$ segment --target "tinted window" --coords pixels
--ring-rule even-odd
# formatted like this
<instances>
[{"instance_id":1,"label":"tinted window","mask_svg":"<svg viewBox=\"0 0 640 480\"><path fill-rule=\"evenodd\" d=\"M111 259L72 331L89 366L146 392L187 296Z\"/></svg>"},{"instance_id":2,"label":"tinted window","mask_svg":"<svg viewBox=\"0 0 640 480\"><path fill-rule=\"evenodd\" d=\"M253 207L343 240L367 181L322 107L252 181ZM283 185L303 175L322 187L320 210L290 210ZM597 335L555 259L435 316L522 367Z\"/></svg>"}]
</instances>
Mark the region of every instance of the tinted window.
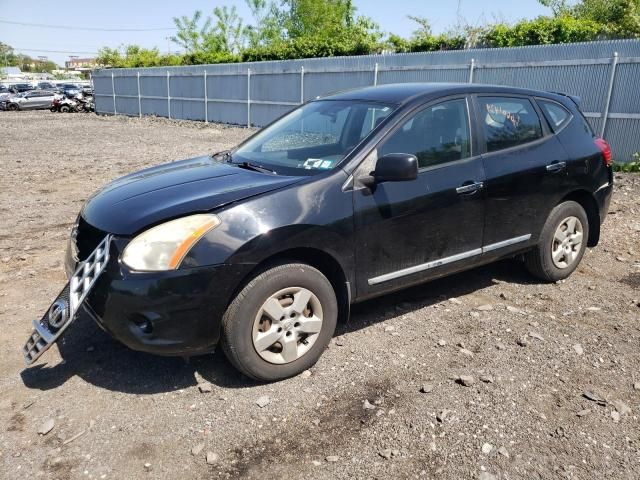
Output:
<instances>
[{"instance_id":1,"label":"tinted window","mask_svg":"<svg viewBox=\"0 0 640 480\"><path fill-rule=\"evenodd\" d=\"M543 100L537 100L554 132L557 132L561 128L569 121L571 114L568 110L557 103Z\"/></svg>"},{"instance_id":2,"label":"tinted window","mask_svg":"<svg viewBox=\"0 0 640 480\"><path fill-rule=\"evenodd\" d=\"M528 99L495 97L479 97L479 104L482 128L484 129L487 146L487 151L491 152L517 146L543 137L540 120L532 104Z\"/></svg>"},{"instance_id":3,"label":"tinted window","mask_svg":"<svg viewBox=\"0 0 640 480\"><path fill-rule=\"evenodd\" d=\"M419 166L421 168L463 159L470 156L470 139L468 113L466 100L462 99L446 102L424 109L403 123L400 129L393 133L378 149L378 157L391 153L406 153L414 155L418 158Z\"/></svg>"}]
</instances>

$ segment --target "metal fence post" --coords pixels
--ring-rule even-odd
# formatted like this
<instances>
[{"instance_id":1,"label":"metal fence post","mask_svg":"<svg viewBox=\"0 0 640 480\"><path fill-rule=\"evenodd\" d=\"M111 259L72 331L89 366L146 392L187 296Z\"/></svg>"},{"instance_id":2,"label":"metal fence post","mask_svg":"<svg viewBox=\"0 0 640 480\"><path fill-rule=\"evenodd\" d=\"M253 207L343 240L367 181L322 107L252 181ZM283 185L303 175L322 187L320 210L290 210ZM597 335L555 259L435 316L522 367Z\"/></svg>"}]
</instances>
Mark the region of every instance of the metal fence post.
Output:
<instances>
[{"instance_id":1,"label":"metal fence post","mask_svg":"<svg viewBox=\"0 0 640 480\"><path fill-rule=\"evenodd\" d=\"M139 118L142 118L141 99L140 77L140 72L137 72L137 80L138 98Z\"/></svg>"},{"instance_id":2,"label":"metal fence post","mask_svg":"<svg viewBox=\"0 0 640 480\"><path fill-rule=\"evenodd\" d=\"M251 70L249 67L247 70L247 128L251 128L251 94L250 96L251 86L250 82L251 78Z\"/></svg>"},{"instance_id":3,"label":"metal fence post","mask_svg":"<svg viewBox=\"0 0 640 480\"><path fill-rule=\"evenodd\" d=\"M167 98L168 114L168 118L171 119L171 106L170 87L170 73L171 72L167 71Z\"/></svg>"},{"instance_id":4,"label":"metal fence post","mask_svg":"<svg viewBox=\"0 0 640 480\"><path fill-rule=\"evenodd\" d=\"M475 63L475 59L471 59L470 68L469 83L473 83L474 79Z\"/></svg>"},{"instance_id":5,"label":"metal fence post","mask_svg":"<svg viewBox=\"0 0 640 480\"><path fill-rule=\"evenodd\" d=\"M380 65L376 62L374 66L374 80L373 85L376 86L377 86L378 82L379 66Z\"/></svg>"},{"instance_id":6,"label":"metal fence post","mask_svg":"<svg viewBox=\"0 0 640 480\"><path fill-rule=\"evenodd\" d=\"M117 114L116 103L115 82L114 81L114 74L112 71L111 76L112 89L113 103L114 115L116 115Z\"/></svg>"},{"instance_id":7,"label":"metal fence post","mask_svg":"<svg viewBox=\"0 0 640 480\"><path fill-rule=\"evenodd\" d=\"M205 119L205 123L208 123L208 104L207 83L207 72L208 71L204 70L204 99Z\"/></svg>"},{"instance_id":8,"label":"metal fence post","mask_svg":"<svg viewBox=\"0 0 640 480\"><path fill-rule=\"evenodd\" d=\"M607 123L611 101L613 91L619 56L618 52L614 52L611 64L611 69L609 85L606 100L603 116L601 131L601 137L604 138L606 130Z\"/></svg>"},{"instance_id":9,"label":"metal fence post","mask_svg":"<svg viewBox=\"0 0 640 480\"><path fill-rule=\"evenodd\" d=\"M301 66L300 85L300 104L304 104L305 99L304 96L304 74L305 76L304 66Z\"/></svg>"}]
</instances>

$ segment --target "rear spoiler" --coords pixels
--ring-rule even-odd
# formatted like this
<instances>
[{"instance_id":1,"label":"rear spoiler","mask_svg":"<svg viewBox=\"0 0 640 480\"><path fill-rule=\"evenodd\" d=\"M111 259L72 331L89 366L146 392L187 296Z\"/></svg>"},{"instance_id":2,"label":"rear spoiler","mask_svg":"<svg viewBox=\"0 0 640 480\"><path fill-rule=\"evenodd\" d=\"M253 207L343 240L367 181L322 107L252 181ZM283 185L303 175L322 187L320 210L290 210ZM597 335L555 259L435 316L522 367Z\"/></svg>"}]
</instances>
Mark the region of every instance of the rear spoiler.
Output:
<instances>
[{"instance_id":1,"label":"rear spoiler","mask_svg":"<svg viewBox=\"0 0 640 480\"><path fill-rule=\"evenodd\" d=\"M568 98L572 100L574 104L578 107L579 110L581 110L581 104L582 102L580 97L560 92L549 92L554 94L563 96Z\"/></svg>"}]
</instances>

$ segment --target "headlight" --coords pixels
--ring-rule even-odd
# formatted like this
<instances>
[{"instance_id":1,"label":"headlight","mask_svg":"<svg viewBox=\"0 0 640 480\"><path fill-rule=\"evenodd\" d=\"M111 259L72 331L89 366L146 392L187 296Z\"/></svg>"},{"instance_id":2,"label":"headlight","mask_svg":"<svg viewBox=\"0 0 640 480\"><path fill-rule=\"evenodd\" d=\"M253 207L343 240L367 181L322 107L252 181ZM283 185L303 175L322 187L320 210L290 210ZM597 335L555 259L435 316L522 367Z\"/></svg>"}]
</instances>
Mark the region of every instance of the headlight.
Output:
<instances>
[{"instance_id":1,"label":"headlight","mask_svg":"<svg viewBox=\"0 0 640 480\"><path fill-rule=\"evenodd\" d=\"M152 228L135 237L126 247L122 256L122 261L133 270L146 271L159 271L174 270L178 268L183 259L195 243L208 232L220 224L220 220L216 215L208 214L198 214L170 221Z\"/></svg>"}]
</instances>

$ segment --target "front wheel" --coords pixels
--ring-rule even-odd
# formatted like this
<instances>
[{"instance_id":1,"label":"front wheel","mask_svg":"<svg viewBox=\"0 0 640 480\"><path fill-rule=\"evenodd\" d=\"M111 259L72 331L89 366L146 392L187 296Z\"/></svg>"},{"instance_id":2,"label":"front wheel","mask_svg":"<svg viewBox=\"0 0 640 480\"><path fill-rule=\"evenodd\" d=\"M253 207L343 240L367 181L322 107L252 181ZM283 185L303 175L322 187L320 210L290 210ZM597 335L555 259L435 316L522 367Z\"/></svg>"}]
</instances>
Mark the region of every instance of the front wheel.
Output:
<instances>
[{"instance_id":1,"label":"front wheel","mask_svg":"<svg viewBox=\"0 0 640 480\"><path fill-rule=\"evenodd\" d=\"M315 364L333 336L338 316L338 304L332 285L320 271L306 264L291 263L270 268L253 278L232 301L223 318L223 333L222 344L226 355L235 367L249 377L263 381L275 381L297 375Z\"/></svg>"},{"instance_id":2,"label":"front wheel","mask_svg":"<svg viewBox=\"0 0 640 480\"><path fill-rule=\"evenodd\" d=\"M552 282L567 278L573 273L579 264L585 252L589 235L589 227L588 218L584 209L581 205L573 201L566 201L555 207L549 216L543 228L538 245L531 251L525 254L525 263L530 273L543 280Z\"/></svg>"}]
</instances>

